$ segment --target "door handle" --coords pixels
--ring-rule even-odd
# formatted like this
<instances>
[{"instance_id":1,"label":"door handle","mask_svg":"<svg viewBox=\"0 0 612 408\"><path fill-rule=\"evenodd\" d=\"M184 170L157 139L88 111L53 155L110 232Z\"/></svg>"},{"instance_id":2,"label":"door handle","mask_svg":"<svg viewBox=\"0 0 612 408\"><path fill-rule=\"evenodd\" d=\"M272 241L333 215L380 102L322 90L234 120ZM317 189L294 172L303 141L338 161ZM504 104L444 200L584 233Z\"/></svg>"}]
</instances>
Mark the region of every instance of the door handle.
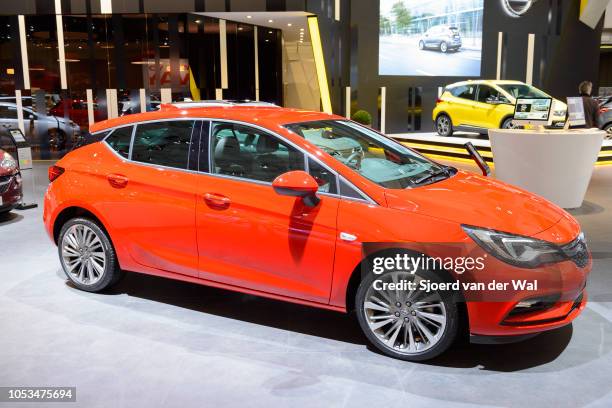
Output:
<instances>
[{"instance_id":1,"label":"door handle","mask_svg":"<svg viewBox=\"0 0 612 408\"><path fill-rule=\"evenodd\" d=\"M119 174L110 174L106 177L110 185L114 188L120 189L126 187L129 181L127 177Z\"/></svg>"},{"instance_id":2,"label":"door handle","mask_svg":"<svg viewBox=\"0 0 612 408\"><path fill-rule=\"evenodd\" d=\"M225 196L219 194L211 193L207 193L205 194L204 195L204 199L209 205L219 207L225 207L229 206L230 202L231 202L229 198Z\"/></svg>"}]
</instances>

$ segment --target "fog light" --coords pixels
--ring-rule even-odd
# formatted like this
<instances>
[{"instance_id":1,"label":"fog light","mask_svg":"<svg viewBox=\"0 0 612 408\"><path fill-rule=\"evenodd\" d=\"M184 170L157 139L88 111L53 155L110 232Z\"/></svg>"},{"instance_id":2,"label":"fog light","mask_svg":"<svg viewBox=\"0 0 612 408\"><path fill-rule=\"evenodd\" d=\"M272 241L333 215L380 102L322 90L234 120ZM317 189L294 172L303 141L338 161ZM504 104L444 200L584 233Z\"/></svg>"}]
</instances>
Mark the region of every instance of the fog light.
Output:
<instances>
[{"instance_id":1,"label":"fog light","mask_svg":"<svg viewBox=\"0 0 612 408\"><path fill-rule=\"evenodd\" d=\"M560 294L553 294L550 295L525 299L517 303L507 316L510 317L526 313L532 313L537 311L541 311L549 308L553 306L560 298Z\"/></svg>"}]
</instances>

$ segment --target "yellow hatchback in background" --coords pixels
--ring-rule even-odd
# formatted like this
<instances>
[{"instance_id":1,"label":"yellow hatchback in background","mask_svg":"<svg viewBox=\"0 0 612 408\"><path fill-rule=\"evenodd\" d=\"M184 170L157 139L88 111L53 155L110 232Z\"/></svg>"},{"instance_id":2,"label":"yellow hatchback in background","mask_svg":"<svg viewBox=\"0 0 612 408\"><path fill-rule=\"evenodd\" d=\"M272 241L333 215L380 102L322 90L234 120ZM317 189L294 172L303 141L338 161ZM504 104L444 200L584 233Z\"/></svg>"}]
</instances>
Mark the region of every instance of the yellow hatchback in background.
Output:
<instances>
[{"instance_id":1,"label":"yellow hatchback in background","mask_svg":"<svg viewBox=\"0 0 612 408\"><path fill-rule=\"evenodd\" d=\"M530 85L519 81L501 80L470 80L447 85L438 100L432 114L436 130L440 136L450 136L457 130L487 134L489 129L496 128L514 128L513 122L514 106L517 98L552 98L544 92ZM567 104L553 98L552 108L552 127L562 127L566 121Z\"/></svg>"}]
</instances>

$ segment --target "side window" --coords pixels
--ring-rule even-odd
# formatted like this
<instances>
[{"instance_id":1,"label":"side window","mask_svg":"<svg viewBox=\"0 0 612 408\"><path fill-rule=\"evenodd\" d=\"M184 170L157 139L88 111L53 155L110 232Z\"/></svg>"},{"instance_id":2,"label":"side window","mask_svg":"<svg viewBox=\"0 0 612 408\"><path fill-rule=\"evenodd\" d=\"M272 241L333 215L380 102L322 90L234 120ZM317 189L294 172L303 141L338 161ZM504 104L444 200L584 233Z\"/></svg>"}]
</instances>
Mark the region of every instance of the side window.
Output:
<instances>
[{"instance_id":1,"label":"side window","mask_svg":"<svg viewBox=\"0 0 612 408\"><path fill-rule=\"evenodd\" d=\"M114 130L105 140L110 146L114 150L123 157L127 159L129 158L129 154L131 138L132 134L133 126L129 126L120 128Z\"/></svg>"},{"instance_id":2,"label":"side window","mask_svg":"<svg viewBox=\"0 0 612 408\"><path fill-rule=\"evenodd\" d=\"M17 119L17 111L14 107L4 106L0 106L0 119Z\"/></svg>"},{"instance_id":3,"label":"side window","mask_svg":"<svg viewBox=\"0 0 612 408\"><path fill-rule=\"evenodd\" d=\"M340 195L344 197L352 198L357 199L364 199L364 197L357 191L345 181L341 178L340 181Z\"/></svg>"},{"instance_id":4,"label":"side window","mask_svg":"<svg viewBox=\"0 0 612 408\"><path fill-rule=\"evenodd\" d=\"M309 174L316 180L319 185L319 192L327 193L332 194L337 194L337 188L336 177L334 173L328 170L317 162L310 158L309 157L308 162Z\"/></svg>"},{"instance_id":5,"label":"side window","mask_svg":"<svg viewBox=\"0 0 612 408\"><path fill-rule=\"evenodd\" d=\"M485 85L480 85L479 87L477 100L479 101L477 102L487 103L488 99L493 97L496 98L500 94L496 90L489 86Z\"/></svg>"},{"instance_id":6,"label":"side window","mask_svg":"<svg viewBox=\"0 0 612 408\"><path fill-rule=\"evenodd\" d=\"M137 125L132 151L131 159L138 162L161 165L176 168L187 169L188 167L191 139L195 121L181 120L176 121L172 121L148 123Z\"/></svg>"},{"instance_id":7,"label":"side window","mask_svg":"<svg viewBox=\"0 0 612 408\"><path fill-rule=\"evenodd\" d=\"M260 181L271 182L278 176L286 172L294 170L304 170L304 157L302 153L279 139L257 129L242 125L218 122L213 125L212 150L213 166L211 170L213 174L222 174Z\"/></svg>"},{"instance_id":8,"label":"side window","mask_svg":"<svg viewBox=\"0 0 612 408\"><path fill-rule=\"evenodd\" d=\"M470 100L474 100L475 98L475 94L476 86L474 85L464 85L456 87L450 90L451 94L456 97Z\"/></svg>"}]
</instances>

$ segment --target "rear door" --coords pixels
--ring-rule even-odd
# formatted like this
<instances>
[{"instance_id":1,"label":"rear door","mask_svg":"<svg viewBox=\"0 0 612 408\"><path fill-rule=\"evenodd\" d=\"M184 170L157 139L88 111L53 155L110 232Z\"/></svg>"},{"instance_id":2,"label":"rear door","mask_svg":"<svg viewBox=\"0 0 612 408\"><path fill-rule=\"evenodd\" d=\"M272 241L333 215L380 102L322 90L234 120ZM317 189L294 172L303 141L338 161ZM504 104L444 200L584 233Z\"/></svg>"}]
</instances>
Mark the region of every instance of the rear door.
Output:
<instances>
[{"instance_id":1,"label":"rear door","mask_svg":"<svg viewBox=\"0 0 612 408\"><path fill-rule=\"evenodd\" d=\"M113 220L113 229L136 263L143 266L169 272L193 276L198 275L198 259L195 224L195 211L197 176L197 153L201 128L209 123L195 120L167 120L140 124L114 130L106 140L119 156L131 160L117 163L114 167L106 169L106 188L113 191L107 196L115 198L100 204L108 218ZM133 132L131 147L126 143L126 132Z\"/></svg>"},{"instance_id":2,"label":"rear door","mask_svg":"<svg viewBox=\"0 0 612 408\"><path fill-rule=\"evenodd\" d=\"M197 229L200 260L200 278L273 294L324 303L328 302L331 284L337 231L336 222L339 199L335 195L337 187L335 175L316 162L309 163L309 169L321 186L320 203L314 207L307 207L300 198L277 195L270 184L278 176L290 170L304 170L306 166L304 154L286 141L259 128L228 122L214 122L209 142L211 155L204 153L200 156L200 170L204 172L199 179L197 199Z\"/></svg>"},{"instance_id":3,"label":"rear door","mask_svg":"<svg viewBox=\"0 0 612 408\"><path fill-rule=\"evenodd\" d=\"M475 84L464 84L450 89L452 105L452 107L449 111L454 126L464 125L473 126L477 123L477 114L474 109L475 100L477 85Z\"/></svg>"}]
</instances>

